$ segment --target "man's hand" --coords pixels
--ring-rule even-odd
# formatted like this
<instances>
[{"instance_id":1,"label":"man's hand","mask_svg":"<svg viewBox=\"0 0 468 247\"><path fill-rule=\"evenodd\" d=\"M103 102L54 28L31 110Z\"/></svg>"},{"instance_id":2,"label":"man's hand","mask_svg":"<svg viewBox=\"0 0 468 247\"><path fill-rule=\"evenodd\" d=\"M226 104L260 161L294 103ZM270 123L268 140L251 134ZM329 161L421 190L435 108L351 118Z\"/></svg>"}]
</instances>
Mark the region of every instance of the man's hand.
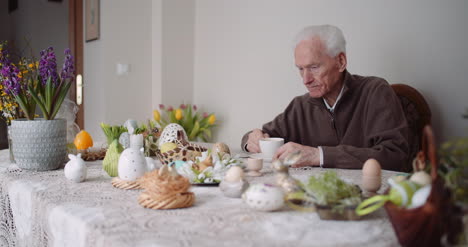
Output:
<instances>
[{"instance_id":1,"label":"man's hand","mask_svg":"<svg viewBox=\"0 0 468 247\"><path fill-rule=\"evenodd\" d=\"M320 166L320 156L318 148L307 146L302 145L292 142L288 142L282 146L278 149L273 157L275 159L279 159L283 160L290 154L297 151L301 151L301 157L292 167L315 166Z\"/></svg>"},{"instance_id":2,"label":"man's hand","mask_svg":"<svg viewBox=\"0 0 468 247\"><path fill-rule=\"evenodd\" d=\"M259 140L263 139L264 138L268 138L269 136L268 134L264 133L259 129L254 129L248 136L247 144L246 149L250 152L258 153L261 152L259 145Z\"/></svg>"}]
</instances>

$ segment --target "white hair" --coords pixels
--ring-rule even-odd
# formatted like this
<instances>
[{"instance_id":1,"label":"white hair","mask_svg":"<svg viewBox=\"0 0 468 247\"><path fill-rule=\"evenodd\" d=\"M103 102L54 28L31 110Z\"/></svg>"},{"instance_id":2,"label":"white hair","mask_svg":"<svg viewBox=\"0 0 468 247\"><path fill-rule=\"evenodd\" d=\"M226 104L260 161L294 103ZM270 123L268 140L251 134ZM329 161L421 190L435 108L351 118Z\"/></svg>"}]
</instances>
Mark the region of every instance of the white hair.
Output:
<instances>
[{"instance_id":1,"label":"white hair","mask_svg":"<svg viewBox=\"0 0 468 247\"><path fill-rule=\"evenodd\" d=\"M338 27L330 25L316 25L314 26L310 26L306 27L297 34L294 40L294 48L302 41L307 40L318 37L322 41L326 47L327 54L333 57L337 55L342 52L346 54L346 42L344 36L342 32Z\"/></svg>"}]
</instances>

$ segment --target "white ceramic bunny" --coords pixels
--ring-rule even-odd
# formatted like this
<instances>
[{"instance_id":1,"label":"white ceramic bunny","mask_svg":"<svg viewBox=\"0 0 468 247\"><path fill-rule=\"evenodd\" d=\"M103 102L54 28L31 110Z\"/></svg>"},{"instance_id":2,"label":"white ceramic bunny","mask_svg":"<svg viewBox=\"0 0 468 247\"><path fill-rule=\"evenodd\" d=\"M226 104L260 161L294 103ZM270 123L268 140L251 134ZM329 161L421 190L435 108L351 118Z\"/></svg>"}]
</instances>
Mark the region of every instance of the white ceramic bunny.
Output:
<instances>
[{"instance_id":1,"label":"white ceramic bunny","mask_svg":"<svg viewBox=\"0 0 468 247\"><path fill-rule=\"evenodd\" d=\"M121 153L118 164L118 175L120 179L128 181L133 181L142 176L146 172L148 171L147 167L147 163L145 158L143 154L143 135L141 134L138 135L130 134L130 147L126 149ZM133 128L129 128L129 133L133 133Z\"/></svg>"},{"instance_id":2,"label":"white ceramic bunny","mask_svg":"<svg viewBox=\"0 0 468 247\"><path fill-rule=\"evenodd\" d=\"M65 166L64 171L65 177L70 180L77 183L83 182L86 178L87 174L87 167L84 160L81 157L81 153L77 155L69 154L68 156L70 160Z\"/></svg>"}]
</instances>

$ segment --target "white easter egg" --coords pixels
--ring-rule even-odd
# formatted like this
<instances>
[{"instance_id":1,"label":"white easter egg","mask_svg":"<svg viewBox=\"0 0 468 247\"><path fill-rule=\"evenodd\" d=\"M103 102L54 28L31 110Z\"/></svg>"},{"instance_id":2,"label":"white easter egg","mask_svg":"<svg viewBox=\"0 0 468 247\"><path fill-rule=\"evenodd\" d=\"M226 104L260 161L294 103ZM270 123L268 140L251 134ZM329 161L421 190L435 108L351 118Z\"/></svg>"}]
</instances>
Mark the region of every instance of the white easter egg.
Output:
<instances>
[{"instance_id":1,"label":"white easter egg","mask_svg":"<svg viewBox=\"0 0 468 247\"><path fill-rule=\"evenodd\" d=\"M243 179L244 177L244 172L241 167L237 166L233 166L227 171L225 176L224 179L225 181L230 182L237 182Z\"/></svg>"},{"instance_id":2,"label":"white easter egg","mask_svg":"<svg viewBox=\"0 0 468 247\"><path fill-rule=\"evenodd\" d=\"M425 185L431 184L432 180L431 176L427 173L423 171L417 171L419 172L415 172L410 178L410 181L414 182L422 186L427 186Z\"/></svg>"},{"instance_id":3,"label":"white easter egg","mask_svg":"<svg viewBox=\"0 0 468 247\"><path fill-rule=\"evenodd\" d=\"M81 157L81 153L76 156L72 154L69 154L70 161L65 165L64 172L66 178L74 182L78 183L82 182L86 179L87 173L87 167L84 160Z\"/></svg>"},{"instance_id":4,"label":"white easter egg","mask_svg":"<svg viewBox=\"0 0 468 247\"><path fill-rule=\"evenodd\" d=\"M174 123L170 123L172 124L167 125L162 132L161 135L158 140L158 147L159 147L163 144L169 142L176 142L177 139L178 141L178 132L181 131L182 131L184 140L188 141L188 138L186 133L184 129L181 125Z\"/></svg>"},{"instance_id":5,"label":"white easter egg","mask_svg":"<svg viewBox=\"0 0 468 247\"><path fill-rule=\"evenodd\" d=\"M281 209L284 205L284 193L282 189L276 186L269 184L253 184L245 191L242 197L245 203L250 207L257 210L262 211L273 211Z\"/></svg>"},{"instance_id":6,"label":"white easter egg","mask_svg":"<svg viewBox=\"0 0 468 247\"><path fill-rule=\"evenodd\" d=\"M380 164L377 160L373 159L368 159L363 165L362 171L362 175L368 177L380 177L381 175L381 168Z\"/></svg>"},{"instance_id":7,"label":"white easter egg","mask_svg":"<svg viewBox=\"0 0 468 247\"><path fill-rule=\"evenodd\" d=\"M118 176L123 180L129 181L133 181L142 176L147 170L147 166L145 158L139 149L132 148L128 148L122 152L119 158L118 167Z\"/></svg>"},{"instance_id":8,"label":"white easter egg","mask_svg":"<svg viewBox=\"0 0 468 247\"><path fill-rule=\"evenodd\" d=\"M414 193L412 198L411 200L411 204L409 208L416 208L421 206L425 204L430 194L431 190L431 185L429 184L419 189Z\"/></svg>"}]
</instances>

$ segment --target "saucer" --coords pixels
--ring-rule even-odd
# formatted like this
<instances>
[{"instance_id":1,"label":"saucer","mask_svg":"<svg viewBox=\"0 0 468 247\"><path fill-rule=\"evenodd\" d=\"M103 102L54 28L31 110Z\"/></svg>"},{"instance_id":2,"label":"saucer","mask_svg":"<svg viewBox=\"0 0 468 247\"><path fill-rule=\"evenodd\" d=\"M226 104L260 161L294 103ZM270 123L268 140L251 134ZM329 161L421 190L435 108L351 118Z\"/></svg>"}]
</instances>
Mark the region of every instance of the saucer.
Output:
<instances>
[{"instance_id":1,"label":"saucer","mask_svg":"<svg viewBox=\"0 0 468 247\"><path fill-rule=\"evenodd\" d=\"M249 154L249 156L250 158L263 159L264 162L270 162L272 161L272 157L263 157L265 156L261 153L253 153Z\"/></svg>"}]
</instances>

